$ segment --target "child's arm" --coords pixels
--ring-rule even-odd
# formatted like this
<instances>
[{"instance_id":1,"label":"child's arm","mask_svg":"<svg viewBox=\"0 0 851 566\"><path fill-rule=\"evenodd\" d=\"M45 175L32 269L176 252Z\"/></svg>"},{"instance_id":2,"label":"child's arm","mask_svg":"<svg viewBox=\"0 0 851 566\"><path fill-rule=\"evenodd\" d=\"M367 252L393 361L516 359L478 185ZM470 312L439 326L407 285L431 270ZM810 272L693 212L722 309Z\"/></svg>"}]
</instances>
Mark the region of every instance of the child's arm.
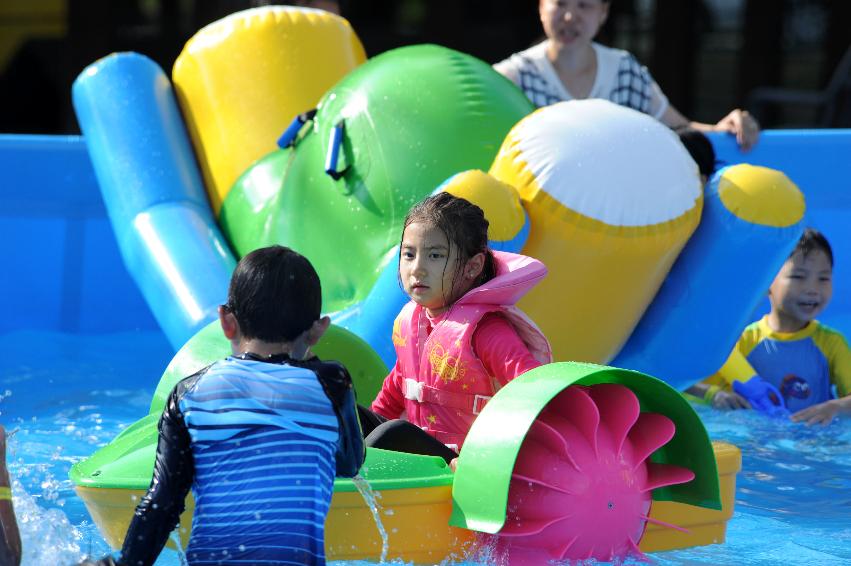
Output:
<instances>
[{"instance_id":1,"label":"child's arm","mask_svg":"<svg viewBox=\"0 0 851 566\"><path fill-rule=\"evenodd\" d=\"M827 425L837 416L843 414L851 414L851 352L845 339L840 333L831 333L829 340L826 344L832 383L836 386L839 397L804 409L794 414L791 419L798 422L804 422L808 425L817 424Z\"/></svg>"},{"instance_id":2,"label":"child's arm","mask_svg":"<svg viewBox=\"0 0 851 566\"><path fill-rule=\"evenodd\" d=\"M401 373L398 360L397 361L390 373L385 379L381 389L370 407L372 411L386 418L391 419L399 418L402 414L404 410L404 392Z\"/></svg>"},{"instance_id":3,"label":"child's arm","mask_svg":"<svg viewBox=\"0 0 851 566\"><path fill-rule=\"evenodd\" d=\"M717 385L704 382L700 382L687 389L685 393L701 398L714 408L721 410L749 409L750 405L745 398L733 392L727 391Z\"/></svg>"},{"instance_id":4,"label":"child's arm","mask_svg":"<svg viewBox=\"0 0 851 566\"><path fill-rule=\"evenodd\" d=\"M5 428L0 424L0 492L0 532L2 532L3 541L0 545L0 564L12 566L20 564L22 551L20 536L12 501L11 490L11 483L6 464L6 435Z\"/></svg>"},{"instance_id":5,"label":"child's arm","mask_svg":"<svg viewBox=\"0 0 851 566\"><path fill-rule=\"evenodd\" d=\"M474 351L488 373L500 386L520 375L543 364L533 356L512 325L507 319L499 315L492 314L484 317L475 330L472 341Z\"/></svg>"},{"instance_id":6,"label":"child's arm","mask_svg":"<svg viewBox=\"0 0 851 566\"><path fill-rule=\"evenodd\" d=\"M851 394L851 351L844 336L836 331L832 336L830 352L828 354L831 379L832 383L836 386L838 397L842 398Z\"/></svg>"},{"instance_id":7,"label":"child's arm","mask_svg":"<svg viewBox=\"0 0 851 566\"><path fill-rule=\"evenodd\" d=\"M177 384L168 399L158 425L159 435L152 482L150 488L137 507L132 521L125 536L119 564L153 564L166 542L170 533L177 525L194 478L194 463L190 443L190 437L178 405L180 398L192 379L188 377Z\"/></svg>"},{"instance_id":8,"label":"child's arm","mask_svg":"<svg viewBox=\"0 0 851 566\"><path fill-rule=\"evenodd\" d=\"M336 454L336 476L341 477L355 477L363 463L365 456L365 451L361 426L358 418L354 387L349 373L343 365L335 362L320 362L313 368L323 388L334 406L339 425L339 436Z\"/></svg>"}]
</instances>

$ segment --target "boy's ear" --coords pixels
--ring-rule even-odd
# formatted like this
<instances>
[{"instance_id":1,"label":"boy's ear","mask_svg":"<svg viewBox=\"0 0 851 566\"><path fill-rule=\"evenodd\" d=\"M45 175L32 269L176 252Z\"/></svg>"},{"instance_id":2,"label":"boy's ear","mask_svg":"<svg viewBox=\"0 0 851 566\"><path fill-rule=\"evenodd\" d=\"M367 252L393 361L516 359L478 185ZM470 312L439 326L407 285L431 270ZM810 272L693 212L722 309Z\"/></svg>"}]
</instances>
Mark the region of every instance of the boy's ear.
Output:
<instances>
[{"instance_id":1,"label":"boy's ear","mask_svg":"<svg viewBox=\"0 0 851 566\"><path fill-rule=\"evenodd\" d=\"M307 331L307 346L313 346L318 342L327 330L331 322L329 316L324 316L315 321Z\"/></svg>"},{"instance_id":2,"label":"boy's ear","mask_svg":"<svg viewBox=\"0 0 851 566\"><path fill-rule=\"evenodd\" d=\"M233 340L237 335L239 331L239 325L233 313L219 305L218 310L219 320L223 333L228 340Z\"/></svg>"}]
</instances>

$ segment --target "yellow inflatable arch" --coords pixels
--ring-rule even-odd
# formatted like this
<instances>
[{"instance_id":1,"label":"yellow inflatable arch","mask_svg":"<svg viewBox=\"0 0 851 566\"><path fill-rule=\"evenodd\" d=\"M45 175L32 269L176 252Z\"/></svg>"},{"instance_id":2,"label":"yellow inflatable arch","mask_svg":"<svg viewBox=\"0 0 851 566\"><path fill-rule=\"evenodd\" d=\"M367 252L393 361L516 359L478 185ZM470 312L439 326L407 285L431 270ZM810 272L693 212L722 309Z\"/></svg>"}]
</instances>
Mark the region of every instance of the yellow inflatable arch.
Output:
<instances>
[{"instance_id":1,"label":"yellow inflatable arch","mask_svg":"<svg viewBox=\"0 0 851 566\"><path fill-rule=\"evenodd\" d=\"M342 77L365 60L365 52L359 39L345 19L322 10L277 6L268 6L236 13L205 27L189 40L175 63L172 75L175 88L195 149L214 211L218 214L221 204L234 181L257 159L276 149L276 141L295 116L316 106L322 95Z\"/></svg>"}]
</instances>

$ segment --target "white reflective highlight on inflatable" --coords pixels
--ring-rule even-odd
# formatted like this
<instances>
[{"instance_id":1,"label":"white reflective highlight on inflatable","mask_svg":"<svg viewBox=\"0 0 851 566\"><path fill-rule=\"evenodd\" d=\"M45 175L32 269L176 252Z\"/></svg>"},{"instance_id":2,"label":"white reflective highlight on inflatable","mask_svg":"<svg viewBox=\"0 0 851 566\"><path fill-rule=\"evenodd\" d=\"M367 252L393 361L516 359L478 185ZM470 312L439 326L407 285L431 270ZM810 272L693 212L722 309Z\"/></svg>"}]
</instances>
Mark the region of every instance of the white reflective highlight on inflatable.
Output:
<instances>
[{"instance_id":1,"label":"white reflective highlight on inflatable","mask_svg":"<svg viewBox=\"0 0 851 566\"><path fill-rule=\"evenodd\" d=\"M646 226L675 219L693 208L702 191L697 167L673 131L648 115L626 109L604 100L581 100L561 103L541 109L518 124L510 134L539 187L567 208L596 220L618 226Z\"/></svg>"}]
</instances>

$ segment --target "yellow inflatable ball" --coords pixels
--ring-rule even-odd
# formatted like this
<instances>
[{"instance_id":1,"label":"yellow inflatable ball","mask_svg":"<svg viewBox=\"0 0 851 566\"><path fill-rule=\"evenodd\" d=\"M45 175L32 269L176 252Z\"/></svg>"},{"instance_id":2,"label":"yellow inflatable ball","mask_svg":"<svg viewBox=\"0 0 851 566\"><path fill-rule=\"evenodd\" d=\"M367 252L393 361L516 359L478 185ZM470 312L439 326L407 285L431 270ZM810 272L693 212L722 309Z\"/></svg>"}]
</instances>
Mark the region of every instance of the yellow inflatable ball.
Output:
<instances>
[{"instance_id":1,"label":"yellow inflatable ball","mask_svg":"<svg viewBox=\"0 0 851 566\"><path fill-rule=\"evenodd\" d=\"M540 109L519 122L508 134L490 170L496 178L518 189L531 222L530 236L521 252L542 260L549 269L549 275L518 304L542 329L552 343L555 359L605 363L611 360L626 340L661 285L672 264L698 224L703 202L702 188L697 166L671 129L649 116L604 100L569 101Z\"/></svg>"}]
</instances>

